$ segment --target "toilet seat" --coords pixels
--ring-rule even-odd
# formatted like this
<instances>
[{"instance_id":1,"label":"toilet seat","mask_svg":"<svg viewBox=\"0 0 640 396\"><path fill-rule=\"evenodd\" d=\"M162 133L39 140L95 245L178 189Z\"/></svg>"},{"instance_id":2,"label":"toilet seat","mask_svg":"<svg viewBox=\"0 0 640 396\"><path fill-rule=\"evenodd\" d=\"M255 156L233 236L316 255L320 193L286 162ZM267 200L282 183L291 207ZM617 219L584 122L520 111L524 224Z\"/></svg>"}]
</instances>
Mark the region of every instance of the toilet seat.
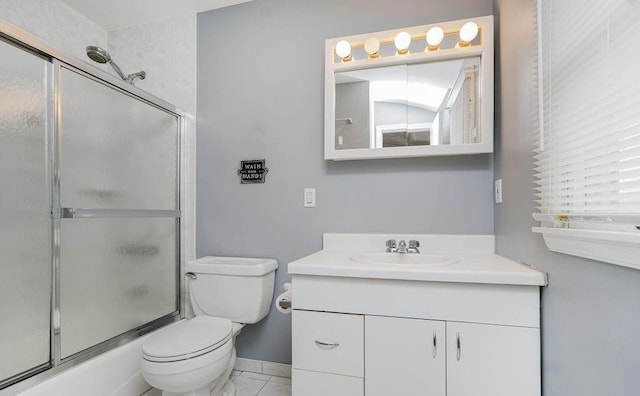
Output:
<instances>
[{"instance_id":1,"label":"toilet seat","mask_svg":"<svg viewBox=\"0 0 640 396\"><path fill-rule=\"evenodd\" d=\"M190 320L185 321L161 330L154 334L143 344L142 351L144 360L151 362L162 363L177 362L196 358L206 354L210 354L209 358L217 359L215 351L220 349L219 355L224 356L228 351L224 346L232 342L233 330L232 323L229 319L203 316L198 316Z\"/></svg>"},{"instance_id":2,"label":"toilet seat","mask_svg":"<svg viewBox=\"0 0 640 396\"><path fill-rule=\"evenodd\" d=\"M231 358L233 351L233 340L229 339L228 341L218 348L212 351L203 353L193 357L179 360L167 361L169 360L159 361L153 361L143 355L141 362L141 368L145 375L163 376L164 377L176 375L182 375L186 373L192 373L199 370L210 370L206 367L210 368L214 367L213 371L223 370L228 364Z\"/></svg>"}]
</instances>

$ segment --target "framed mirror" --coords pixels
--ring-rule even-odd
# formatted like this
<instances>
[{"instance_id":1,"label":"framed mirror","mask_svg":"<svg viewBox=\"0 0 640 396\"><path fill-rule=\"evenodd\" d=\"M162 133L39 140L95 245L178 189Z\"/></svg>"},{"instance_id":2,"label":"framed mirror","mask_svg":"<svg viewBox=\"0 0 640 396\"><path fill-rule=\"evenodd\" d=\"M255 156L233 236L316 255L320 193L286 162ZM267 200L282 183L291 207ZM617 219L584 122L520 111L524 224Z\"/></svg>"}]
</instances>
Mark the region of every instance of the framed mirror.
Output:
<instances>
[{"instance_id":1,"label":"framed mirror","mask_svg":"<svg viewBox=\"0 0 640 396\"><path fill-rule=\"evenodd\" d=\"M493 17L482 17L464 21L457 21L327 40L326 45L325 117L325 160L344 160L486 153L493 151ZM435 41L432 36L434 30L438 33ZM472 26L470 34L464 30ZM404 35L405 43L398 42Z\"/></svg>"}]
</instances>

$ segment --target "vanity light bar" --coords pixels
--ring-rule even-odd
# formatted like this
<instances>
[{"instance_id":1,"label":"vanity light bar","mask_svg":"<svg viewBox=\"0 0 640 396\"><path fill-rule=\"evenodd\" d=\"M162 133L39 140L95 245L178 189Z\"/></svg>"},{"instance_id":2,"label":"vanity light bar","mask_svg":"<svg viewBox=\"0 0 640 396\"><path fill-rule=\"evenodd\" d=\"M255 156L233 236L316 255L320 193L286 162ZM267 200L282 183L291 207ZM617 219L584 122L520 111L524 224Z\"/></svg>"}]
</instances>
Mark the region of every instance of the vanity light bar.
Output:
<instances>
[{"instance_id":1,"label":"vanity light bar","mask_svg":"<svg viewBox=\"0 0 640 396\"><path fill-rule=\"evenodd\" d=\"M399 32L395 37L379 39L376 37L369 37L362 43L351 43L346 40L340 40L335 47L335 53L340 62L349 62L354 60L352 53L352 48L357 47L364 47L369 59L376 59L381 57L380 52L380 47L381 43L389 43L393 42L396 48L396 56L400 56L409 54L409 47L413 41L418 40L426 39L427 44L424 52L431 52L438 51L442 42L446 35L459 35L459 40L454 48L458 49L469 48L473 40L478 36L480 29L477 23L470 21L465 23L458 29L445 31L440 26L433 26L424 34L412 35L404 31Z\"/></svg>"}]
</instances>

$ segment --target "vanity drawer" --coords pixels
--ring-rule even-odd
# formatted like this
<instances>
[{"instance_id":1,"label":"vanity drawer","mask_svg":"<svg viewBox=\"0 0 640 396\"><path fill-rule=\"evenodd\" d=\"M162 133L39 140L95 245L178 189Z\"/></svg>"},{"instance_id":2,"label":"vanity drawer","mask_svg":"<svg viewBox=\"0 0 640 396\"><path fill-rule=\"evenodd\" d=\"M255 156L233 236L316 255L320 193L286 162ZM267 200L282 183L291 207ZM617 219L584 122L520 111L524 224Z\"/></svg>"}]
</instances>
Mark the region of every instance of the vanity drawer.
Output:
<instances>
[{"instance_id":1,"label":"vanity drawer","mask_svg":"<svg viewBox=\"0 0 640 396\"><path fill-rule=\"evenodd\" d=\"M292 369L292 396L364 396L364 379L340 375L314 372L304 370Z\"/></svg>"},{"instance_id":2,"label":"vanity drawer","mask_svg":"<svg viewBox=\"0 0 640 396\"><path fill-rule=\"evenodd\" d=\"M358 377L364 377L364 317L360 315L340 314L308 311L294 310L292 314L292 365L294 369L300 369Z\"/></svg>"}]
</instances>

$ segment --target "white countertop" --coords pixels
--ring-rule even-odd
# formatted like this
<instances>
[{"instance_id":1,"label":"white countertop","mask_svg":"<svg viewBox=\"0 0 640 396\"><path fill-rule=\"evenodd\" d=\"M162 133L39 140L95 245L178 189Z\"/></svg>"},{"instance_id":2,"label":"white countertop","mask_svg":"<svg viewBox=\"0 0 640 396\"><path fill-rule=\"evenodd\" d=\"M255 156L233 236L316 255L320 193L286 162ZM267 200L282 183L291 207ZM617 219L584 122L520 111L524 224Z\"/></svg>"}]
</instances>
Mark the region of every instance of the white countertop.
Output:
<instances>
[{"instance_id":1,"label":"white countertop","mask_svg":"<svg viewBox=\"0 0 640 396\"><path fill-rule=\"evenodd\" d=\"M352 257L365 253L384 252L384 248L378 243L375 250L371 250L371 245L352 246L350 251L342 237L339 245L327 242L335 239L338 234L325 234L323 250L289 263L288 272L292 275L308 275L338 277L406 280L419 281L474 283L523 285L545 286L546 282L544 273L490 252L490 248L474 249L456 248L446 243L447 251L426 250L421 247L421 253L443 256L453 259L455 263L447 265L409 265L366 263L355 261ZM443 235L417 235L410 238L419 240L422 246L428 245L434 240L441 242L448 237ZM462 242L461 246L470 246L462 240L465 236L451 236L458 243ZM381 240L388 237L376 235L374 239ZM472 240L478 240L479 236L467 236ZM363 239L364 235L356 235L357 238ZM352 234L343 234L348 238Z\"/></svg>"}]
</instances>

